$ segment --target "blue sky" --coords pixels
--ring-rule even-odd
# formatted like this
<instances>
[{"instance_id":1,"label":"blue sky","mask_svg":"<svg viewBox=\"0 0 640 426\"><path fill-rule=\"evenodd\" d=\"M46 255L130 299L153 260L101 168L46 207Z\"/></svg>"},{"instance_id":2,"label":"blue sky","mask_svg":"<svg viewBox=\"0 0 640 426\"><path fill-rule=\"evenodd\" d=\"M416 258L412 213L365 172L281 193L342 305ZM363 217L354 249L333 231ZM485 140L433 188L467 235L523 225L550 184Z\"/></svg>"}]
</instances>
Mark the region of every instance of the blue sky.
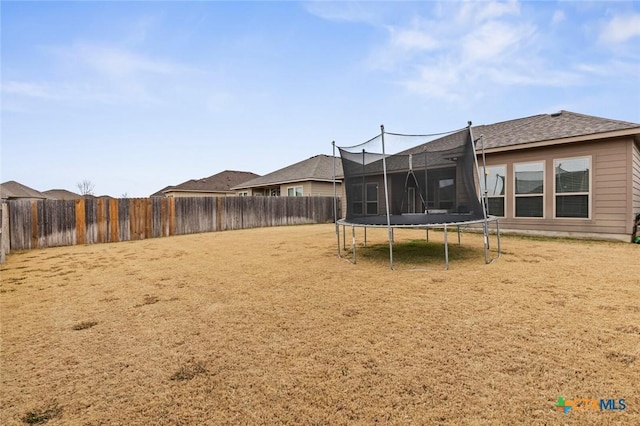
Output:
<instances>
[{"instance_id":1,"label":"blue sky","mask_svg":"<svg viewBox=\"0 0 640 426\"><path fill-rule=\"evenodd\" d=\"M563 110L640 123L640 2L212 2L16 2L1 1L1 181L16 180L41 191L56 188L78 191L76 184L86 178L94 183L96 195L145 197L166 186L232 169L264 174L320 153L331 154L331 141L350 146L374 136L382 123L389 132L432 133L462 128L470 120L479 125Z\"/></svg>"}]
</instances>

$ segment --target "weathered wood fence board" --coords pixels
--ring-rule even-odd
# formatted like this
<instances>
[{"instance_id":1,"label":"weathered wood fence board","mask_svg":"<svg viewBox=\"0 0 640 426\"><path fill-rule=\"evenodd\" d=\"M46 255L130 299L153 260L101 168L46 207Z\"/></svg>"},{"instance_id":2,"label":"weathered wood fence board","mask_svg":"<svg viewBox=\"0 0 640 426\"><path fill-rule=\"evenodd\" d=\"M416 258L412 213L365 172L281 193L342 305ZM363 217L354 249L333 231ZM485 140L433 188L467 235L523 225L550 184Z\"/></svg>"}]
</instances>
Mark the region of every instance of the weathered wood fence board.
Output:
<instances>
[{"instance_id":1,"label":"weathered wood fence board","mask_svg":"<svg viewBox=\"0 0 640 426\"><path fill-rule=\"evenodd\" d=\"M180 198L125 199L89 198L68 201L56 200L8 200L9 243L12 250L19 250L79 244L90 244L144 239L195 233L249 228L314 223L324 223L333 221L333 197L186 197Z\"/></svg>"}]
</instances>

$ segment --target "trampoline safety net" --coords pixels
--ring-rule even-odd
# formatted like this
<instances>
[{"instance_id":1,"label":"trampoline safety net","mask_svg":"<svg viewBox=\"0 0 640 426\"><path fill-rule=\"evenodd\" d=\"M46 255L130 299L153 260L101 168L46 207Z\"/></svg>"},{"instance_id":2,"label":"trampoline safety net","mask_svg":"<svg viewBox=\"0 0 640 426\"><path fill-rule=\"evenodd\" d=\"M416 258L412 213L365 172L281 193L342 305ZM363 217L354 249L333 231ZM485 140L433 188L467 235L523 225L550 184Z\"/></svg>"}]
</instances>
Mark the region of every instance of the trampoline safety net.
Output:
<instances>
[{"instance_id":1,"label":"trampoline safety net","mask_svg":"<svg viewBox=\"0 0 640 426\"><path fill-rule=\"evenodd\" d=\"M383 127L381 133L367 142L351 147L338 147L344 173L344 185L346 197L346 223L370 226L387 226L387 203L392 226L425 226L481 220L485 217L477 192L474 177L477 171L474 146L469 128L444 134L430 135L409 135L385 132ZM386 192L385 187L385 168L386 172Z\"/></svg>"}]
</instances>

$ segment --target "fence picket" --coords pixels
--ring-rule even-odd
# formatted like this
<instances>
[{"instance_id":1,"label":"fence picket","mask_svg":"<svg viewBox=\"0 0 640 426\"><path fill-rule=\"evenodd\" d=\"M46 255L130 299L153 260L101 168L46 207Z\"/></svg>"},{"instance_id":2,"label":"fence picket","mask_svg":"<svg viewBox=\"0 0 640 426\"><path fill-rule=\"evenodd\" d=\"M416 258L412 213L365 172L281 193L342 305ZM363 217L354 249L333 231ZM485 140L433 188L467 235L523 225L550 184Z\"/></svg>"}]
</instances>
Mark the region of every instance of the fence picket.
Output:
<instances>
[{"instance_id":1,"label":"fence picket","mask_svg":"<svg viewBox=\"0 0 640 426\"><path fill-rule=\"evenodd\" d=\"M97 199L87 198L73 201L55 200L9 200L7 204L9 213L9 242L11 250L23 250L48 247L123 241L196 233L248 228L315 223L333 222L333 197L185 197L164 199Z\"/></svg>"}]
</instances>

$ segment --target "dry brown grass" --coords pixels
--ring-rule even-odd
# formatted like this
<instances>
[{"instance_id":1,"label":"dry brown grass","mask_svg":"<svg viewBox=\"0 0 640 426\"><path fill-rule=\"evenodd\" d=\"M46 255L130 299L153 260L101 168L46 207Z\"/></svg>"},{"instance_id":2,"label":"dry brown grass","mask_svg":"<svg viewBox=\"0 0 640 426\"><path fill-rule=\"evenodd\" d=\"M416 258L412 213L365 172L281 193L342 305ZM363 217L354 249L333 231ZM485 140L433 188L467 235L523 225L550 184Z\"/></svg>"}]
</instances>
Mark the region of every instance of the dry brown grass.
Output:
<instances>
[{"instance_id":1,"label":"dry brown grass","mask_svg":"<svg viewBox=\"0 0 640 426\"><path fill-rule=\"evenodd\" d=\"M640 424L640 246L619 243L503 237L504 256L494 264L484 265L480 235L463 234L463 247L452 246L451 271L443 271L442 245L418 242L424 231L398 231L396 257L397 271L389 270L386 255L385 230L369 231L369 249L359 248L359 263L354 265L337 258L332 224L213 233L122 243L47 249L11 254L2 269L0 290L1 352L0 424L25 424L28 414L45 416L48 424L398 424ZM626 412L558 412L552 407L558 398L626 398ZM432 241L442 240L442 233L432 233Z\"/></svg>"}]
</instances>

